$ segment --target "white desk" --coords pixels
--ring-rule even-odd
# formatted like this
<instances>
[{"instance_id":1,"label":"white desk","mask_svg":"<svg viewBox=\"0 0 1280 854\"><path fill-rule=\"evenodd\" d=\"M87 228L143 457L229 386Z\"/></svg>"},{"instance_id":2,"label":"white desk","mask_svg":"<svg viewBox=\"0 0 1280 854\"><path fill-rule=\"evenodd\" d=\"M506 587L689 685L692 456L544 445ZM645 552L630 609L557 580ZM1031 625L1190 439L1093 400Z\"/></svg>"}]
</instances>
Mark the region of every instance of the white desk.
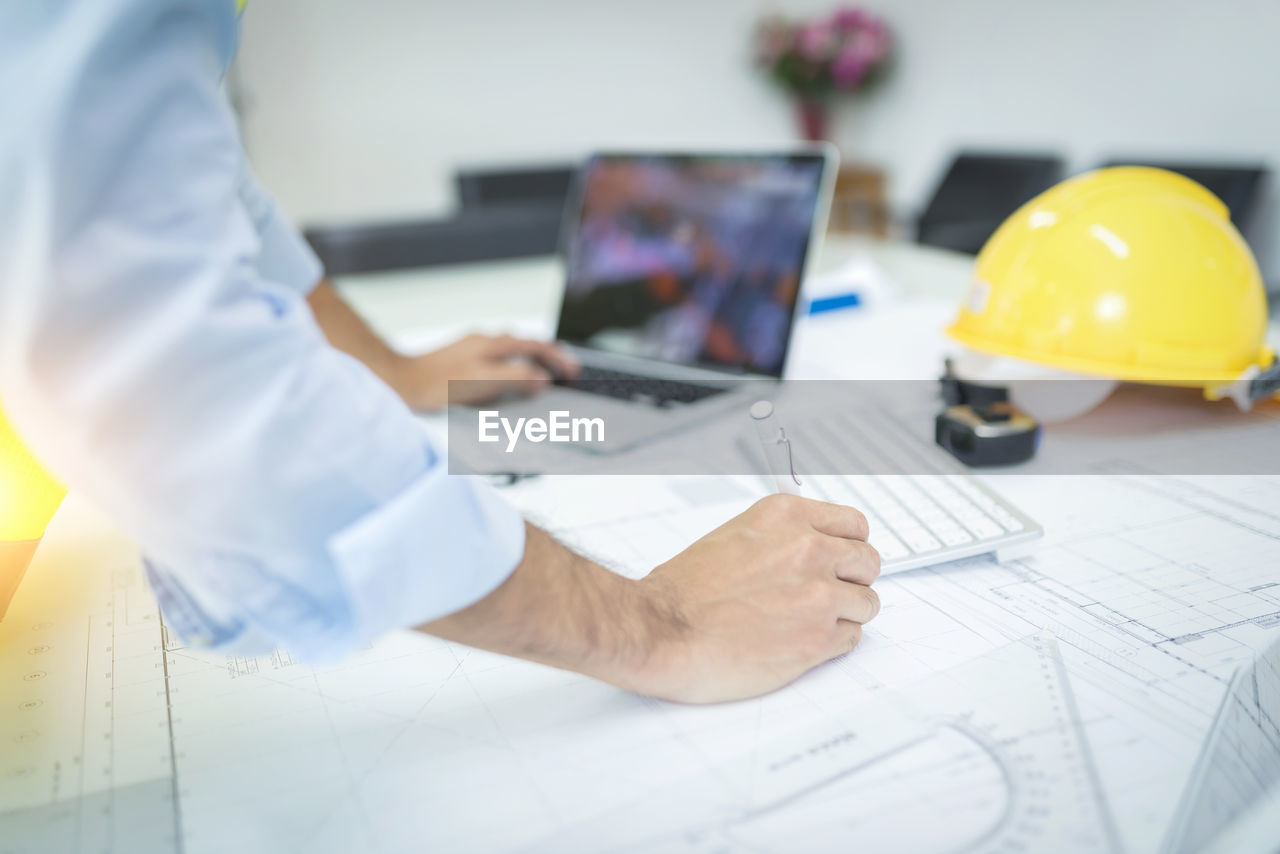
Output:
<instances>
[{"instance_id":1,"label":"white desk","mask_svg":"<svg viewBox=\"0 0 1280 854\"><path fill-rule=\"evenodd\" d=\"M790 373L795 378L819 379L838 378L924 379L936 377L947 345L941 331L967 292L973 258L962 254L915 244L829 237L814 269L820 276L861 255L870 258L900 287L899 300L874 315L859 310L840 310L801 321ZM513 327L552 330L563 286L563 269L557 258L539 258L341 277L335 282L341 292L375 329L390 338L410 341L435 340L422 332L438 326L451 335L472 327L488 331ZM1270 340L1280 343L1280 316L1273 315Z\"/></svg>"},{"instance_id":2,"label":"white desk","mask_svg":"<svg viewBox=\"0 0 1280 854\"><path fill-rule=\"evenodd\" d=\"M848 851L850 838L867 850L951 850L957 838L980 838L990 822L989 843L1043 851L1075 838L1077 850L1115 850L1090 814L1100 809L1087 776L1096 773L1126 850L1155 851L1231 668L1280 618L1280 577L1280 483L1242 479L1206 482L1017 477L1000 482L1005 492L1050 530L1036 555L1004 566L984 558L882 579L883 612L856 651L766 698L711 708L685 708L634 697L587 679L405 633L334 667L308 668L283 653L246 659L198 655L165 636L130 542L73 495L54 523L0 633L0 850L239 851L556 850L596 850L605 835L641 822L638 832L656 832L661 821L690 810L692 836L663 837L673 850L698 850L698 840L732 849L744 809L782 734L814 726L828 748L830 727L880 721L863 739L904 735L876 699L889 694L924 710L942 758L969 756L962 764L920 765L931 753L831 791L799 825ZM347 279L339 284L378 329L403 338L420 326L469 324L494 317L550 319L558 294L558 270L549 260ZM872 245L867 250L904 285L900 322L915 318L916 337L874 338L890 313L835 312L806 323L802 370L845 374L858 368L825 358L837 344L851 363L895 357L907 375L934 375L940 325L964 288L969 260L912 246ZM662 513L653 478L603 483L587 478L575 498L531 480L511 493L514 501L561 518L565 536L635 573L657 550L680 548L735 505L703 494L678 513ZM1053 626L1061 652L1030 654L1023 640ZM791 836L771 850L813 849L813 838ZM1080 826L1095 834L1092 849L1071 833ZM836 245L823 266L854 247Z\"/></svg>"},{"instance_id":3,"label":"white desk","mask_svg":"<svg viewBox=\"0 0 1280 854\"><path fill-rule=\"evenodd\" d=\"M341 292L379 332L393 337L435 326L459 327L471 324L488 328L513 319L545 318L548 323L554 321L563 287L563 270L557 258L541 258L339 277L335 283ZM909 244L836 238L828 240L814 270L819 274L832 270L861 252L869 255L892 279L900 283L905 297L957 301L964 295L973 259L957 253ZM831 317L847 317L851 312L838 310Z\"/></svg>"}]
</instances>

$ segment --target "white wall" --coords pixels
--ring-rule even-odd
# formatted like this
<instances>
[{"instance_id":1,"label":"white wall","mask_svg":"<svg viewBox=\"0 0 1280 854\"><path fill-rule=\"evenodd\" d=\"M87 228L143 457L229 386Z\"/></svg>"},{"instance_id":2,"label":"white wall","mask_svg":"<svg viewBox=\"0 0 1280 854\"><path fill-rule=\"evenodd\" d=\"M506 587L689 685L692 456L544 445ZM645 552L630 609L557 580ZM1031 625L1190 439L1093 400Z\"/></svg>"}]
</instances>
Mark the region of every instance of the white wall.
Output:
<instances>
[{"instance_id":1,"label":"white wall","mask_svg":"<svg viewBox=\"0 0 1280 854\"><path fill-rule=\"evenodd\" d=\"M787 104L748 64L751 22L767 8L799 13L827 10L835 1L795 0L769 4L737 0L254 0L245 14L243 44L234 82L244 101L244 138L260 174L288 211L303 221L355 220L444 210L453 203L450 175L458 165L490 162L559 160L607 145L768 144L791 140L795 130ZM886 15L898 36L897 70L880 90L841 109L835 135L848 156L880 165L889 172L894 206L907 215L921 206L949 154L958 146L1057 150L1078 170L1114 153L1261 161L1280 171L1280 114L1273 96L1280 83L1279 0L1112 0L878 0L866 4ZM1258 234L1268 278L1280 281L1279 179L1269 189Z\"/></svg>"}]
</instances>

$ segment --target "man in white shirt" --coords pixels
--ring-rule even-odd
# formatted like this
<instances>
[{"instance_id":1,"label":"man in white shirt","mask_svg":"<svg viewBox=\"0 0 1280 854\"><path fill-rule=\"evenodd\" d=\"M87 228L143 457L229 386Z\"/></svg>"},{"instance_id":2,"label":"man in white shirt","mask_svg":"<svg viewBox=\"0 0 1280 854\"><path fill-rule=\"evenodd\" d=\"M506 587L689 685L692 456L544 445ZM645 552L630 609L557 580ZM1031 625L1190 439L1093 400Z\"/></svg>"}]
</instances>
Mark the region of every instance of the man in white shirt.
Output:
<instances>
[{"instance_id":1,"label":"man in white shirt","mask_svg":"<svg viewBox=\"0 0 1280 854\"><path fill-rule=\"evenodd\" d=\"M475 479L450 475L407 407L441 406L447 378L488 379L496 390L513 381L546 378L539 362L574 369L552 344L477 337L413 360L391 352L323 282L320 265L249 172L219 82L239 38L235 0L71 0L60 3L9 3L0 8L0 200L0 401L23 437L58 474L113 513L144 549L149 578L170 626L192 643L216 649L259 650L278 645L312 658L335 657L393 627L415 627L441 637L582 672L631 690L684 701L714 701L766 692L854 646L879 603L869 586L880 568L861 514L850 508L785 496L766 499L639 581L619 577L552 540Z\"/></svg>"}]
</instances>

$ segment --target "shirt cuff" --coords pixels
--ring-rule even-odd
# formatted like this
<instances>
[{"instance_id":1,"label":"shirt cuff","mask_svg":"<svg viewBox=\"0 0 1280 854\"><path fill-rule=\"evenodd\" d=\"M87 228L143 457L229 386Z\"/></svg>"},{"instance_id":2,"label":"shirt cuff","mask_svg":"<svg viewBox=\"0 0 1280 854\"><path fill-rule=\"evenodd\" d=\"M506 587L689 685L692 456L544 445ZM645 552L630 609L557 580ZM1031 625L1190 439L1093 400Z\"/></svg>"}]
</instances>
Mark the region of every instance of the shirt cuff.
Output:
<instances>
[{"instance_id":1,"label":"shirt cuff","mask_svg":"<svg viewBox=\"0 0 1280 854\"><path fill-rule=\"evenodd\" d=\"M331 538L328 548L348 593L356 634L370 638L390 628L417 626L466 608L494 590L508 578L524 555L525 527L523 517L488 485L472 477L448 473L438 464L373 514L368 514Z\"/></svg>"}]
</instances>

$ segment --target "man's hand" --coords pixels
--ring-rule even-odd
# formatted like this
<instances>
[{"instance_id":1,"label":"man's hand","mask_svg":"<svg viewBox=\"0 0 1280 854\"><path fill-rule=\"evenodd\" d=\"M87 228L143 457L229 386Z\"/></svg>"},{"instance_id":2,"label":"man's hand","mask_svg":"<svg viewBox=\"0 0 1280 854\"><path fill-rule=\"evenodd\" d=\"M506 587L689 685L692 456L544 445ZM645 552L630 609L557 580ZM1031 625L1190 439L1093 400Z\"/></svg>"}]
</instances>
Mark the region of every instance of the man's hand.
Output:
<instances>
[{"instance_id":1,"label":"man's hand","mask_svg":"<svg viewBox=\"0 0 1280 854\"><path fill-rule=\"evenodd\" d=\"M766 498L638 581L625 579L566 549L530 525L524 558L511 577L490 595L462 611L420 627L422 631L489 650L509 654L584 673L629 690L682 702L711 702L756 696L786 685L813 666L853 649L861 635L861 625L878 614L879 599L869 586L879 573L879 554L866 543L866 519L852 508L779 494Z\"/></svg>"},{"instance_id":2,"label":"man's hand","mask_svg":"<svg viewBox=\"0 0 1280 854\"><path fill-rule=\"evenodd\" d=\"M860 641L862 625L877 616L880 601L870 585L880 572L880 557L867 542L867 519L854 508L778 494L762 500L652 572L642 582L659 605L656 612L674 615L674 621L657 635L652 658L639 681L645 693L688 702L710 702L758 695L785 685L819 663L850 651Z\"/></svg>"},{"instance_id":3,"label":"man's hand","mask_svg":"<svg viewBox=\"0 0 1280 854\"><path fill-rule=\"evenodd\" d=\"M420 356L402 358L389 379L390 384L412 408L423 410L439 409L451 404L473 404L485 402L511 390L533 391L549 383L553 374L568 377L577 376L579 365L568 352L552 343L513 337L509 335L491 336L473 334L443 348ZM449 380L465 380L462 390L449 399Z\"/></svg>"},{"instance_id":4,"label":"man's hand","mask_svg":"<svg viewBox=\"0 0 1280 854\"><path fill-rule=\"evenodd\" d=\"M448 380L467 380L464 394L453 403L480 403L511 390L533 391L550 381L552 372L565 377L575 377L580 367L568 352L551 343L503 336L472 335L441 349L419 356L403 356L389 347L345 301L330 281L322 280L306 298L319 326L332 345L361 361L401 396L410 407L419 410L441 409L449 404Z\"/></svg>"}]
</instances>

